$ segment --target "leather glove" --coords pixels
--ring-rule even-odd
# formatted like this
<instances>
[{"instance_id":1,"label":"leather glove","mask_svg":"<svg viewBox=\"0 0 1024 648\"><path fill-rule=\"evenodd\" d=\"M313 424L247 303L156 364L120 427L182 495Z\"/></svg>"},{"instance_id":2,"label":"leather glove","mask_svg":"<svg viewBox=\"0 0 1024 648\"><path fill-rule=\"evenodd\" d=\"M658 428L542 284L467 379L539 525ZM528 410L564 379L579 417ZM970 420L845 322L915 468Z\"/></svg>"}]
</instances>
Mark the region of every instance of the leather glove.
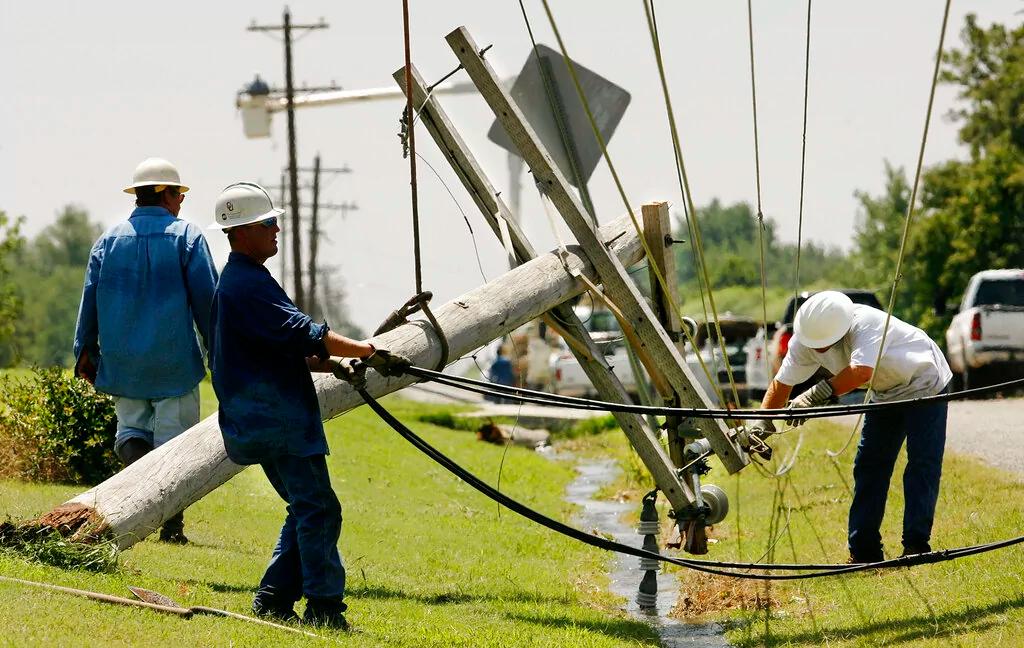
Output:
<instances>
[{"instance_id":1,"label":"leather glove","mask_svg":"<svg viewBox=\"0 0 1024 648\"><path fill-rule=\"evenodd\" d=\"M412 366L412 362L407 358L399 354L390 352L386 349L375 349L371 355L361 360L364 365L374 369L379 373L385 376L397 376L403 374L406 369Z\"/></svg>"},{"instance_id":2,"label":"leather glove","mask_svg":"<svg viewBox=\"0 0 1024 648\"><path fill-rule=\"evenodd\" d=\"M826 379L820 381L812 387L790 401L789 408L805 408L816 407L828 404L833 401L833 388L831 382ZM804 424L808 419L805 418L796 418L788 420L791 426L796 427Z\"/></svg>"},{"instance_id":3,"label":"leather glove","mask_svg":"<svg viewBox=\"0 0 1024 648\"><path fill-rule=\"evenodd\" d=\"M350 383L354 388L359 389L364 388L366 384L365 373L365 367L354 367L351 363L337 362L332 372L335 377Z\"/></svg>"},{"instance_id":4,"label":"leather glove","mask_svg":"<svg viewBox=\"0 0 1024 648\"><path fill-rule=\"evenodd\" d=\"M773 421L769 419L764 419L762 420L754 420L750 421L746 428L748 432L753 433L762 438L777 432L777 429Z\"/></svg>"}]
</instances>

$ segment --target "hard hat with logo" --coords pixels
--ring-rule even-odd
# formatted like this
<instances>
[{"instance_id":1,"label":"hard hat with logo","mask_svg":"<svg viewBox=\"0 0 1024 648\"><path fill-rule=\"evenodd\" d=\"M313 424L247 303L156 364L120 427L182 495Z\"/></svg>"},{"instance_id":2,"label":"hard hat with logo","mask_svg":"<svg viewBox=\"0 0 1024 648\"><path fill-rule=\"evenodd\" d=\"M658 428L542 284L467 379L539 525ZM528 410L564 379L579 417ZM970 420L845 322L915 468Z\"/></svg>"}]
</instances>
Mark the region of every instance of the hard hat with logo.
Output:
<instances>
[{"instance_id":1,"label":"hard hat with logo","mask_svg":"<svg viewBox=\"0 0 1024 648\"><path fill-rule=\"evenodd\" d=\"M269 193L259 184L247 182L239 182L228 186L221 193L217 199L214 221L208 228L224 230L258 222L265 219L282 215L285 211L274 207Z\"/></svg>"},{"instance_id":2,"label":"hard hat with logo","mask_svg":"<svg viewBox=\"0 0 1024 648\"><path fill-rule=\"evenodd\" d=\"M177 187L180 193L188 192L189 188L181 183L177 168L170 162L161 158L150 157L141 162L136 168L133 174L133 183L122 191L131 194L135 194L138 187L151 186L158 192L169 186Z\"/></svg>"},{"instance_id":3,"label":"hard hat with logo","mask_svg":"<svg viewBox=\"0 0 1024 648\"><path fill-rule=\"evenodd\" d=\"M850 329L853 319L853 301L846 295L836 291L822 291L810 297L799 309L796 315L794 325L794 337L803 345L809 348L818 349L828 347L840 340Z\"/></svg>"}]
</instances>

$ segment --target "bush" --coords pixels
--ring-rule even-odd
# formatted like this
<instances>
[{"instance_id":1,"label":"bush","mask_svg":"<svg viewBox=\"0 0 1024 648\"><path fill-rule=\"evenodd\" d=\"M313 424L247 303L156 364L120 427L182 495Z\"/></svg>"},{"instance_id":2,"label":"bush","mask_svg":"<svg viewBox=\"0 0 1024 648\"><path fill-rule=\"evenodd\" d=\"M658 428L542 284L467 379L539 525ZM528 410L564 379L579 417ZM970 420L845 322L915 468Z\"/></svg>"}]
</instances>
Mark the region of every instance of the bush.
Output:
<instances>
[{"instance_id":1,"label":"bush","mask_svg":"<svg viewBox=\"0 0 1024 648\"><path fill-rule=\"evenodd\" d=\"M31 377L19 379L9 376L0 381L0 392L3 404L0 408L0 476L33 481L54 481L81 484L93 484L101 482L119 469L120 463L113 450L116 430L116 419L112 398L98 393L87 383L58 368L34 369Z\"/></svg>"}]
</instances>

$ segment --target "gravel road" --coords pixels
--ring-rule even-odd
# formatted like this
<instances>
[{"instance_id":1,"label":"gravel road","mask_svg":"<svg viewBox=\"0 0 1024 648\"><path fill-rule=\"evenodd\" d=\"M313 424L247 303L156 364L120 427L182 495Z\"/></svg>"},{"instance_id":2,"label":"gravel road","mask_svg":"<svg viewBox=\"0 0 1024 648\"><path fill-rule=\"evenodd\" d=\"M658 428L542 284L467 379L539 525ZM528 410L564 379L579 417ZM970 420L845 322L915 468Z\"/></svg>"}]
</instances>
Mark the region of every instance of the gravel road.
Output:
<instances>
[{"instance_id":1,"label":"gravel road","mask_svg":"<svg viewBox=\"0 0 1024 648\"><path fill-rule=\"evenodd\" d=\"M947 427L947 451L975 456L989 464L1024 476L1024 398L1001 399L951 402Z\"/></svg>"}]
</instances>

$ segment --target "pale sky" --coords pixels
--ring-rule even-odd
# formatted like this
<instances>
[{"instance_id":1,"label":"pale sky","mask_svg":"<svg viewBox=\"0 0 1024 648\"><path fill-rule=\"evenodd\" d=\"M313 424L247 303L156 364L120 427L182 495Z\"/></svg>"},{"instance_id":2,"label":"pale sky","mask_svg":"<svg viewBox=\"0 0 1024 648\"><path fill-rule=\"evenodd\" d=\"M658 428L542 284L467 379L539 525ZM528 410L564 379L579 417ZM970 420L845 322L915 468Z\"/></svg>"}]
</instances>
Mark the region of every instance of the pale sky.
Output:
<instances>
[{"instance_id":1,"label":"pale sky","mask_svg":"<svg viewBox=\"0 0 1024 648\"><path fill-rule=\"evenodd\" d=\"M0 7L0 209L28 218L27 234L37 233L69 201L80 204L106 226L125 219L133 206L122 190L139 160L154 155L173 161L190 187L181 216L205 227L220 189L239 179L275 184L286 159L285 118L276 114L271 139L246 140L234 103L235 92L258 72L274 86L283 85L283 47L276 39L244 30L251 22L280 23L283 4L261 0L238 4L183 0L172 5L119 1L84 3L67 0L35 3L6 1ZM881 191L884 158L912 173L920 142L943 1L816 2L813 7L804 238L847 247L856 211L855 190ZM297 111L299 165L309 165L318 150L326 166L349 165L354 172L329 183L322 200L357 202L360 211L328 221L321 257L343 269L353 320L368 331L413 292L408 164L396 136L402 103L393 101ZM755 202L755 191L746 2L662 2L657 9L670 85L695 201ZM633 100L609 146L632 205L657 198L680 204L665 113L641 2L551 1L572 57L631 92ZM777 221L782 239L796 240L806 2L754 1L754 24L764 212ZM348 89L392 86L391 74L403 64L401 2L349 3L304 0L291 3L294 23L326 19L332 28L310 33L295 45L296 82L318 85L334 81ZM458 64L443 37L464 24L480 45L493 44L487 59L504 76L519 71L530 48L517 1L412 1L412 57L429 83ZM445 302L482 283L462 216L437 178L421 163L419 173L425 286ZM444 96L442 103L498 188L507 189L506 155L485 137L493 117L479 96ZM418 150L438 169L471 219L489 278L503 271L504 253L423 128L419 128ZM1020 20L1020 0L954 1L946 46L958 46L965 13L1015 26ZM963 154L946 114L955 102L949 87L940 88L925 159L934 162ZM538 250L553 247L554 237L530 183L525 184L523 224ZM624 214L621 200L603 163L589 183L600 221ZM557 48L540 1L526 1L538 40ZM219 265L229 252L222 234L207 236Z\"/></svg>"}]
</instances>

